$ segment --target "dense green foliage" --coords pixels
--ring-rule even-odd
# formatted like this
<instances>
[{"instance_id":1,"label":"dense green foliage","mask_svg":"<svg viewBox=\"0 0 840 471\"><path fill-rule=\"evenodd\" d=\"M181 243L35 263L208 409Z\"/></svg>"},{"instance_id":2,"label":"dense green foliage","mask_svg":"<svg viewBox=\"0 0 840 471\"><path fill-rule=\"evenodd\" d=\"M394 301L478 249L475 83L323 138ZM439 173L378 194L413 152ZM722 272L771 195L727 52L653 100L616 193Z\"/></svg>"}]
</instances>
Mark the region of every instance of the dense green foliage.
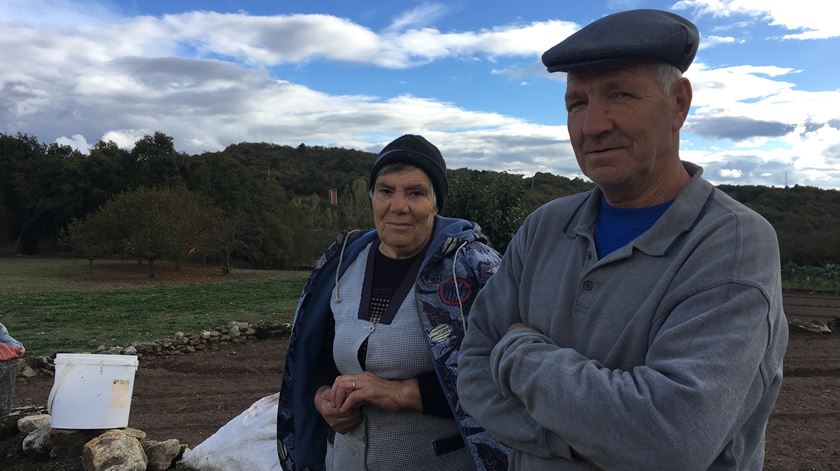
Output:
<instances>
[{"instance_id":1,"label":"dense green foliage","mask_svg":"<svg viewBox=\"0 0 840 471\"><path fill-rule=\"evenodd\" d=\"M214 230L222 219L221 212L210 204L206 197L202 198L198 194L180 189L139 187L119 194L82 220L74 220L68 225L65 239L72 248L91 262L97 258L117 255L123 258L130 258L148 261L149 277L154 277L154 262L161 258L175 260L177 265L199 246L211 249L218 248L225 242L220 233ZM227 273L230 266L224 266Z\"/></svg>"},{"instance_id":2,"label":"dense green foliage","mask_svg":"<svg viewBox=\"0 0 840 471\"><path fill-rule=\"evenodd\" d=\"M810 266L829 264L840 264L840 192L833 190L823 190L811 187L797 186L786 188L773 188L757 186L736 186L722 185L720 189L763 215L775 228L779 238L782 258L783 262L794 262L799 265Z\"/></svg>"},{"instance_id":3,"label":"dense green foliage","mask_svg":"<svg viewBox=\"0 0 840 471\"><path fill-rule=\"evenodd\" d=\"M98 142L87 155L56 144L45 145L32 136L0 134L0 253L29 254L52 254L71 246L78 256L91 260L111 255L151 259L157 257L180 261L186 254L218 262L227 271L234 262L260 268L310 267L339 230L372 227L366 175L376 155L356 150L301 145L294 147L262 143L239 143L218 152L190 155L176 152L172 138L160 132L139 139L129 152L110 142ZM531 178L502 172L457 169L449 171L450 195L442 214L477 221L496 248L503 251L526 215L553 198L591 189L592 183L539 172ZM726 185L720 188L769 219L779 235L783 262L817 266L840 263L840 192L809 187L776 188ZM137 238L148 239L164 229L169 232L166 249L139 248ZM115 208L133 198L134 208L122 212L132 217L117 217ZM148 214L164 215L167 211L152 208L151 200L161 196L157 208L170 207L167 218L149 219ZM329 205L328 194L330 188L338 189L338 205ZM127 234L136 235L130 245Z\"/></svg>"},{"instance_id":4,"label":"dense green foliage","mask_svg":"<svg viewBox=\"0 0 840 471\"><path fill-rule=\"evenodd\" d=\"M527 213L521 202L525 188L519 175L498 172L458 169L448 173L450 191L444 212L453 215L469 215L469 219L477 221L493 246L501 252L505 250L510 239L524 219Z\"/></svg>"}]
</instances>

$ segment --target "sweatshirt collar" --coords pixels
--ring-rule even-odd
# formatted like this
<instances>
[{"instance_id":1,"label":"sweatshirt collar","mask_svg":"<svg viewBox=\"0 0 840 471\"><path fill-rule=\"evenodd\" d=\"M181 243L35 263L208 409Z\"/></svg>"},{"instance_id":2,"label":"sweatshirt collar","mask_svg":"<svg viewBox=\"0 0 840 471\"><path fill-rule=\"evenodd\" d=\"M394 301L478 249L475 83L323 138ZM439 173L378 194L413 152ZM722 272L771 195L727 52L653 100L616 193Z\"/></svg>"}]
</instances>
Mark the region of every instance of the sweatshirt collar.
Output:
<instances>
[{"instance_id":1,"label":"sweatshirt collar","mask_svg":"<svg viewBox=\"0 0 840 471\"><path fill-rule=\"evenodd\" d=\"M682 161L691 178L690 182L680 193L668 209L651 228L626 246L611 254L622 258L630 255L634 247L650 256L663 256L681 234L690 230L696 223L707 201L715 190L709 182L702 178L703 169L699 166L690 162ZM570 231L566 231L572 235L582 235L594 239L594 225L600 203L602 193L600 189L596 187L588 195L577 209L577 222L569 225Z\"/></svg>"}]
</instances>

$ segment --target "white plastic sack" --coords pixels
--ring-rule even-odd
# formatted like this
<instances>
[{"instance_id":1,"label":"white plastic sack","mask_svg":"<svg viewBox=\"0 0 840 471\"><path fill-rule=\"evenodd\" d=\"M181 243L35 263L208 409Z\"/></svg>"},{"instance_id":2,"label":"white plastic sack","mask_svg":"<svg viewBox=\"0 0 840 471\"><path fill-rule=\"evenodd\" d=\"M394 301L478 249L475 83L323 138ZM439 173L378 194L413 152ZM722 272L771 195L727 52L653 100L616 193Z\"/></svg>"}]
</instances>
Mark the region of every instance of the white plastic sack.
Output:
<instances>
[{"instance_id":1,"label":"white plastic sack","mask_svg":"<svg viewBox=\"0 0 840 471\"><path fill-rule=\"evenodd\" d=\"M223 426L203 442L185 454L182 463L202 471L283 471L279 462L276 445L276 423L279 397L279 393L259 399L246 410Z\"/></svg>"}]
</instances>

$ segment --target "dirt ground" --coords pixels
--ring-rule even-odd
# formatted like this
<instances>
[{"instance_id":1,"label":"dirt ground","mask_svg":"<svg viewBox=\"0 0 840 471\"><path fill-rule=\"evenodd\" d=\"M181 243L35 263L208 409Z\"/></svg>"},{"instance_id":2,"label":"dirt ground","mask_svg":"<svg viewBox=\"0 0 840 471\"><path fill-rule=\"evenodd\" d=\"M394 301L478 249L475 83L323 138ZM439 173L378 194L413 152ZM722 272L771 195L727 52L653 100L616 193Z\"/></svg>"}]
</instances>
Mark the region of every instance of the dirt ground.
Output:
<instances>
[{"instance_id":1,"label":"dirt ground","mask_svg":"<svg viewBox=\"0 0 840 471\"><path fill-rule=\"evenodd\" d=\"M162 358L142 357L137 373L131 407L130 426L144 430L152 439L176 438L194 447L257 400L278 390L286 343L284 339L264 339L181 356ZM785 362L785 378L778 402L768 425L765 470L840 470L840 331L830 335L806 334L792 331ZM840 298L824 296L787 296L785 302L790 319L840 319ZM16 383L15 406L45 405L52 383L52 378L37 378Z\"/></svg>"}]
</instances>

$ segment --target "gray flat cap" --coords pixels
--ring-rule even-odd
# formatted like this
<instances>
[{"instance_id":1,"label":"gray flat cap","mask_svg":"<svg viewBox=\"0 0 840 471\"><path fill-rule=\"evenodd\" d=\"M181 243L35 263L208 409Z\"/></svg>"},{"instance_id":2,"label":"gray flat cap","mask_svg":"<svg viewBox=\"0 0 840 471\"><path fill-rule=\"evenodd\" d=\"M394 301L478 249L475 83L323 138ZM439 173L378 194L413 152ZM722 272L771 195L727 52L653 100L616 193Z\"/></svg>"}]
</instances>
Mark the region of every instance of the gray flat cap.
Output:
<instances>
[{"instance_id":1,"label":"gray flat cap","mask_svg":"<svg viewBox=\"0 0 840 471\"><path fill-rule=\"evenodd\" d=\"M544 53L541 60L550 72L567 72L578 69L589 68L637 59L657 60L672 64L684 72L694 59L699 43L699 35L697 27L687 19L669 12L649 9L641 9L617 13L596 20L568 37Z\"/></svg>"}]
</instances>

